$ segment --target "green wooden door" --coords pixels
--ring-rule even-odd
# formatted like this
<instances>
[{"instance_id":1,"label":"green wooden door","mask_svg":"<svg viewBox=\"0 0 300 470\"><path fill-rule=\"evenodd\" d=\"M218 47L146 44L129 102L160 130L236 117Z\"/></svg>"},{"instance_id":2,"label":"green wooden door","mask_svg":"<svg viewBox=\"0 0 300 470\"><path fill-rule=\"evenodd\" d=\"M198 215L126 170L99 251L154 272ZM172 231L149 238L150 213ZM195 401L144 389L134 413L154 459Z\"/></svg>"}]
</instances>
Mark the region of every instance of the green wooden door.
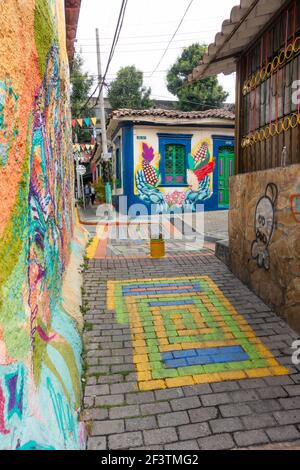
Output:
<instances>
[{"instance_id":1,"label":"green wooden door","mask_svg":"<svg viewBox=\"0 0 300 470\"><path fill-rule=\"evenodd\" d=\"M219 183L218 194L219 208L225 208L223 209L229 208L229 178L234 175L234 146L224 146L219 148L219 158L218 156L219 164Z\"/></svg>"}]
</instances>

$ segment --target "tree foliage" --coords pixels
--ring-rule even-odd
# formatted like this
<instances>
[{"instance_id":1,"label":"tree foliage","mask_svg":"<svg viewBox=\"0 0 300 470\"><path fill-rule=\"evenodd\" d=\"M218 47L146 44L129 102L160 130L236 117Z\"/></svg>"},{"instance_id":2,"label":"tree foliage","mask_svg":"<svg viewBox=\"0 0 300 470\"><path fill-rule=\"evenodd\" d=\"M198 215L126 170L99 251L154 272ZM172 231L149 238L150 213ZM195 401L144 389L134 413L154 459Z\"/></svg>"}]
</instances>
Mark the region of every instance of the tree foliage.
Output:
<instances>
[{"instance_id":1,"label":"tree foliage","mask_svg":"<svg viewBox=\"0 0 300 470\"><path fill-rule=\"evenodd\" d=\"M152 107L152 101L150 100L151 88L148 88L143 85L143 72L139 71L135 66L128 66L120 69L115 80L111 83L108 94L109 101L113 109L125 108L134 109L146 109Z\"/></svg>"},{"instance_id":2,"label":"tree foliage","mask_svg":"<svg viewBox=\"0 0 300 470\"><path fill-rule=\"evenodd\" d=\"M72 118L80 118L91 117L96 112L90 108L90 102L85 106L90 95L93 82L93 79L89 77L87 73L83 72L83 59L80 54L76 54L73 63L71 75L71 108ZM89 142L91 138L90 133L81 129L77 131L77 137L79 142Z\"/></svg>"},{"instance_id":3,"label":"tree foliage","mask_svg":"<svg viewBox=\"0 0 300 470\"><path fill-rule=\"evenodd\" d=\"M187 79L195 67L197 67L202 60L204 55L207 51L207 46L196 43L184 49L182 54L168 72L167 77L167 87L170 92L178 98L179 102L178 107L184 111L199 111L222 106L228 95L219 83L216 76L206 78L191 84L187 83Z\"/></svg>"},{"instance_id":4,"label":"tree foliage","mask_svg":"<svg viewBox=\"0 0 300 470\"><path fill-rule=\"evenodd\" d=\"M83 72L82 68L83 66L83 59L80 54L76 54L73 63L71 75L71 109L73 118L80 117L89 117L90 110L88 104L84 110L81 109L88 100L93 82L93 79L89 77L87 73Z\"/></svg>"}]
</instances>

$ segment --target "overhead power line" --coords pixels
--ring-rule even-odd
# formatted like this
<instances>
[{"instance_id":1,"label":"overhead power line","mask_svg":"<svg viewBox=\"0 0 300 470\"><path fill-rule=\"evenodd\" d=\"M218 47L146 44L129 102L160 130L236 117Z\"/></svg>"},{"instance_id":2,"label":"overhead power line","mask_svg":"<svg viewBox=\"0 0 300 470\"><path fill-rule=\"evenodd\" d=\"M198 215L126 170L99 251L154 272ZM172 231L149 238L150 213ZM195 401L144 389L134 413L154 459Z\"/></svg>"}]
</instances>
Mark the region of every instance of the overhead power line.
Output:
<instances>
[{"instance_id":1,"label":"overhead power line","mask_svg":"<svg viewBox=\"0 0 300 470\"><path fill-rule=\"evenodd\" d=\"M132 47L138 45L145 45L161 44L161 45L168 42L168 40L160 40L156 41L139 41L137 45L137 43L136 41L128 43L125 43L119 44L119 47ZM203 39L198 36L198 37L181 38L181 39L174 40L173 43L192 42L192 41L197 42L201 42L202 40ZM91 44L78 43L77 42L76 47L81 48L95 48L95 44L89 43ZM106 47L109 45L107 44L102 44L102 46Z\"/></svg>"},{"instance_id":2,"label":"overhead power line","mask_svg":"<svg viewBox=\"0 0 300 470\"><path fill-rule=\"evenodd\" d=\"M128 2L128 0L123 0L122 3L116 28L112 45L107 65L100 87L98 99L105 83L105 80L111 63L118 43L123 25L127 6ZM96 106L98 102L98 100L97 99Z\"/></svg>"},{"instance_id":3,"label":"overhead power line","mask_svg":"<svg viewBox=\"0 0 300 470\"><path fill-rule=\"evenodd\" d=\"M115 80L114 79L118 77L117 73L110 73L112 74L107 74L107 78L106 76L107 81ZM99 78L97 74L87 74L87 77L93 79L94 81ZM142 71L144 78L151 78L150 76L152 72L151 71L147 72ZM156 74L165 74L169 71L167 70L160 70L156 71ZM71 76L71 78L76 78L76 76Z\"/></svg>"},{"instance_id":4,"label":"overhead power line","mask_svg":"<svg viewBox=\"0 0 300 470\"><path fill-rule=\"evenodd\" d=\"M194 104L199 106L204 107L208 109L220 109L221 106L217 106L208 102L204 103L203 102L185 99L183 99L183 101L190 104ZM170 101L174 101L174 103L178 103L180 101L176 100L171 100L171 98L166 96L156 95L151 95L151 98L157 99L161 99ZM227 104L229 103L224 103L223 106Z\"/></svg>"},{"instance_id":5,"label":"overhead power line","mask_svg":"<svg viewBox=\"0 0 300 470\"><path fill-rule=\"evenodd\" d=\"M79 112L79 115L84 110L94 96L98 89L100 88L98 96L96 103L92 108L93 109L98 103L99 98L103 88L108 71L116 49L122 28L126 11L128 0L122 0L122 2L117 23L111 48L107 65L105 72L103 76L99 81L95 89L84 104Z\"/></svg>"},{"instance_id":6,"label":"overhead power line","mask_svg":"<svg viewBox=\"0 0 300 470\"><path fill-rule=\"evenodd\" d=\"M85 103L78 112L77 115L77 117L81 117L80 116L82 112L83 111L84 111L91 100L93 98L99 87L99 84L97 84L96 88L94 90L87 100L86 101Z\"/></svg>"},{"instance_id":7,"label":"overhead power line","mask_svg":"<svg viewBox=\"0 0 300 470\"><path fill-rule=\"evenodd\" d=\"M177 23L177 19L173 19L175 20L163 21L151 21L151 24L155 25L164 24L175 24ZM188 22L196 22L201 25L201 22L203 22L203 16L200 18L189 18L185 20ZM205 18L205 23L206 25L207 21L211 21L215 22L216 20L216 16L212 16L210 17ZM136 23L132 23L128 22L128 26L137 26L141 27L141 22ZM108 27L104 28L103 29L103 30L107 30L110 28ZM106 37L106 39L111 39L111 37Z\"/></svg>"},{"instance_id":8,"label":"overhead power line","mask_svg":"<svg viewBox=\"0 0 300 470\"><path fill-rule=\"evenodd\" d=\"M88 72L86 73L87 77L93 78L91 77L95 77L97 78L99 76L95 73L88 73ZM117 77L117 73L108 73L107 76L107 78ZM166 69L164 70L157 70L156 73L165 73L169 71ZM141 72L145 75L149 75L153 72L151 71L143 71ZM72 76L71 74L72 79L74 77L75 79L76 75Z\"/></svg>"},{"instance_id":9,"label":"overhead power line","mask_svg":"<svg viewBox=\"0 0 300 470\"><path fill-rule=\"evenodd\" d=\"M150 38L148 39L154 38L156 39L162 37L169 38L170 37L170 33L166 34L167 33L161 34L157 33L157 34L144 35L124 36L123 35L123 39L143 39ZM178 33L177 32L177 36L187 36L196 35L198 36L203 33L216 33L216 28L206 29L201 28L197 31L189 31ZM90 45L94 45L94 42L92 38L80 38L77 40L77 44ZM108 39L106 40L110 40L113 38L102 38L103 40ZM184 41L185 38L180 39ZM104 45L107 45L111 43L108 43ZM166 43L168 39L165 40Z\"/></svg>"},{"instance_id":10,"label":"overhead power line","mask_svg":"<svg viewBox=\"0 0 300 470\"><path fill-rule=\"evenodd\" d=\"M122 50L118 51L118 54L135 53L155 52L165 50L162 48L156 48L154 49L140 49ZM174 50L172 51L178 50L182 50L188 47L188 45L184 46L179 46L171 48L168 48L168 50ZM93 51L85 51L81 50L83 51L77 51L80 52L84 55L90 54L94 54L97 52ZM107 52L103 52L103 54L108 54ZM155 73L156 71L155 69L154 71L150 73Z\"/></svg>"},{"instance_id":11,"label":"overhead power line","mask_svg":"<svg viewBox=\"0 0 300 470\"><path fill-rule=\"evenodd\" d=\"M190 0L190 1L179 23L179 24L170 40L165 50L158 63L153 71L152 75L154 74L161 64L161 63L170 47L171 44L180 28L183 23L186 16L192 5L194 1L195 0Z\"/></svg>"}]
</instances>

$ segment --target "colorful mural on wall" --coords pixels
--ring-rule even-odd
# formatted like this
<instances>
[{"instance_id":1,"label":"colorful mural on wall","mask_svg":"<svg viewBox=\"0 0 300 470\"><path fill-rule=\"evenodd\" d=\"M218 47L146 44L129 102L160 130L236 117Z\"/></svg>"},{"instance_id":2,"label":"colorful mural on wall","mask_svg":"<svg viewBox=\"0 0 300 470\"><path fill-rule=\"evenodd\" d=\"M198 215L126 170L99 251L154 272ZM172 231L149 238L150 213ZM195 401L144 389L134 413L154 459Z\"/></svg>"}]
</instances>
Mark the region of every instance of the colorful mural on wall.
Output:
<instances>
[{"instance_id":1,"label":"colorful mural on wall","mask_svg":"<svg viewBox=\"0 0 300 470\"><path fill-rule=\"evenodd\" d=\"M0 312L0 449L78 449L84 447L83 430L78 421L81 398L81 341L78 323L63 301L62 292L64 276L71 256L80 256L84 240L78 230L73 239L73 175L71 126L68 89L69 69L65 46L65 26L62 0L30 0L23 2L4 0L0 6L0 24L4 39L1 46L0 83Z\"/></svg>"},{"instance_id":2,"label":"colorful mural on wall","mask_svg":"<svg viewBox=\"0 0 300 470\"><path fill-rule=\"evenodd\" d=\"M18 96L15 94L11 84L8 77L4 81L0 81L0 166L4 166L7 164L8 156L12 144L18 132L16 119L18 102Z\"/></svg>"},{"instance_id":3,"label":"colorful mural on wall","mask_svg":"<svg viewBox=\"0 0 300 470\"><path fill-rule=\"evenodd\" d=\"M155 153L153 147L149 146L144 142L141 143L141 157L140 162L135 171L136 193L143 202L148 205L157 205L157 212L189 211L196 211L197 205L202 204L212 196L213 190L213 172L215 167L215 163L211 149L212 145L209 139L204 139L197 144L188 157L187 179L187 185L180 187L172 186L168 187L161 187L162 179L161 174L159 169L161 156Z\"/></svg>"}]
</instances>

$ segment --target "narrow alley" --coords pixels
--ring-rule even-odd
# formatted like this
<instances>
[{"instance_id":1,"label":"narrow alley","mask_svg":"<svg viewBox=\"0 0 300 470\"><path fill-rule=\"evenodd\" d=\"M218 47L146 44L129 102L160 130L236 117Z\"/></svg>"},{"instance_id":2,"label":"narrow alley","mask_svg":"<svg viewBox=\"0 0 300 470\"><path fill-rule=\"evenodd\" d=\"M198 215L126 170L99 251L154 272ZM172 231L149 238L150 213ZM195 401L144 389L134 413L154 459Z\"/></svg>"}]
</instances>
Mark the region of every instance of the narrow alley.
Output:
<instances>
[{"instance_id":1,"label":"narrow alley","mask_svg":"<svg viewBox=\"0 0 300 470\"><path fill-rule=\"evenodd\" d=\"M0 464L16 464L61 460L95 467L112 464L135 470L141 465L204 465L205 451L226 451L227 459L239 460L239 450L300 450L300 0L172 0L114 0L108 3L97 0L0 0ZM223 452L213 452L207 459L221 457L224 467Z\"/></svg>"},{"instance_id":2,"label":"narrow alley","mask_svg":"<svg viewBox=\"0 0 300 470\"><path fill-rule=\"evenodd\" d=\"M84 278L85 322L84 342L86 369L86 381L84 401L84 416L89 434L88 449L162 449L169 450L228 449L267 446L280 443L300 445L300 367L291 365L292 344L298 337L289 327L239 281L214 255L212 250L205 247L199 252L178 251L161 260L154 260L147 257L111 256L89 260ZM128 252L135 242L128 241Z\"/></svg>"}]
</instances>

